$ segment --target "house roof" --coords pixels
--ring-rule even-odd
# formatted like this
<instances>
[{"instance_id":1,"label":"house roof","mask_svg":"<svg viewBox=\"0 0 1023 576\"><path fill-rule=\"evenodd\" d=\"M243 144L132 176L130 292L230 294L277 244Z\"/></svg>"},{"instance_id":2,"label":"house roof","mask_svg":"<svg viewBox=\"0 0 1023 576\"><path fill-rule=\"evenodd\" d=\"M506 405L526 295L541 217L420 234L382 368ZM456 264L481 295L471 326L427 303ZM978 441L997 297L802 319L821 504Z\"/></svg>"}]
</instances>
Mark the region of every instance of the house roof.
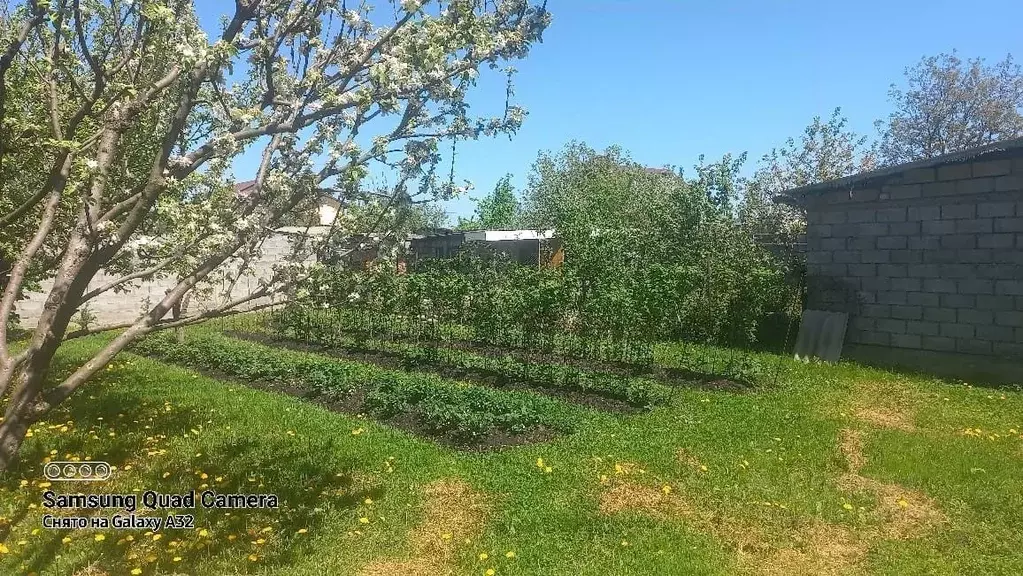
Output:
<instances>
[{"instance_id":1,"label":"house roof","mask_svg":"<svg viewBox=\"0 0 1023 576\"><path fill-rule=\"evenodd\" d=\"M239 198L247 198L255 189L255 180L249 180L247 181L239 182L234 185L235 194ZM340 207L341 203L335 198L325 193L320 192L319 199L322 204L328 205L336 209Z\"/></svg>"},{"instance_id":2,"label":"house roof","mask_svg":"<svg viewBox=\"0 0 1023 576\"><path fill-rule=\"evenodd\" d=\"M672 170L665 168L661 168L647 167L643 169L648 173L659 175L676 175Z\"/></svg>"},{"instance_id":3,"label":"house roof","mask_svg":"<svg viewBox=\"0 0 1023 576\"><path fill-rule=\"evenodd\" d=\"M886 167L841 178L791 189L775 197L776 202L791 203L795 197L825 192L830 190L855 188L868 183L886 180L899 174L913 170L923 169L969 161L977 158L999 155L1023 149L1023 138L1016 138L950 153L926 159Z\"/></svg>"},{"instance_id":4,"label":"house roof","mask_svg":"<svg viewBox=\"0 0 1023 576\"><path fill-rule=\"evenodd\" d=\"M462 236L465 241L479 241L492 242L522 240L531 240L552 239L556 233L552 230L539 230L529 229L513 230L479 229L458 231L454 230L444 231L437 233L417 235L412 235L413 239L422 239L449 236Z\"/></svg>"}]
</instances>

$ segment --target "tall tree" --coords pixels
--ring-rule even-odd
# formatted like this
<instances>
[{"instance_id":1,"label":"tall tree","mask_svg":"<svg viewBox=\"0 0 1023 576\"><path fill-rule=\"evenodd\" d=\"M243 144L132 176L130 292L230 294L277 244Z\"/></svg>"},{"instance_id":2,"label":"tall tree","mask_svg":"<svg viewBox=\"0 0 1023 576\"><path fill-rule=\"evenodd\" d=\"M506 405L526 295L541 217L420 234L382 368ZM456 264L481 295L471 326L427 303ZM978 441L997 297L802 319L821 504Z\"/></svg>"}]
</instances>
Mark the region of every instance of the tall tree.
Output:
<instances>
[{"instance_id":1,"label":"tall tree","mask_svg":"<svg viewBox=\"0 0 1023 576\"><path fill-rule=\"evenodd\" d=\"M919 160L1012 138L1023 136L1023 72L1010 55L994 65L987 65L981 57L964 61L954 53L925 57L905 71L905 87L893 85L888 94L895 108L886 120L878 121L877 126L882 135L880 146L881 159L888 165Z\"/></svg>"},{"instance_id":2,"label":"tall tree","mask_svg":"<svg viewBox=\"0 0 1023 576\"><path fill-rule=\"evenodd\" d=\"M520 204L515 195L514 188L511 184L511 174L507 174L500 179L491 193L478 200L473 217L468 219L459 218L457 228L461 230L482 229L514 229L520 224L521 210Z\"/></svg>"},{"instance_id":3,"label":"tall tree","mask_svg":"<svg viewBox=\"0 0 1023 576\"><path fill-rule=\"evenodd\" d=\"M740 218L746 227L755 234L791 236L805 229L804 216L797 208L773 202L775 196L791 189L839 178L874 168L876 163L875 151L868 144L867 137L856 133L847 127L847 119L837 107L826 121L818 116L808 125L799 139L789 138L781 147L775 148L763 156L753 176L747 183L739 210Z\"/></svg>"},{"instance_id":4,"label":"tall tree","mask_svg":"<svg viewBox=\"0 0 1023 576\"><path fill-rule=\"evenodd\" d=\"M516 131L525 112L512 104L497 118L470 118L466 96L482 68L526 56L550 21L545 8L523 0L393 1L374 23L369 18L372 5L341 0L237 0L212 40L198 22L193 1L184 0L27 0L0 22L0 95L4 133L0 168L17 167L19 179L0 179L0 243L14 263L0 299L0 404L6 408L0 428L0 472L12 463L29 427L74 393L131 342L152 331L197 323L259 303L306 275L306 255L331 237L298 239L294 253L252 292L242 295L227 294L201 311L165 317L189 294L239 276L273 229L311 198L326 191L342 201L354 193L374 162L395 174L391 197L403 203L415 192L447 197L455 186L436 177L441 140L475 138ZM68 331L72 316L95 297L153 276L175 279L174 285L133 322ZM16 352L8 343L7 327L16 299L42 256L53 255L52 282L38 323L26 345ZM115 329L121 330L91 358L52 384L46 379L56 352L67 339ZM252 186L239 194L228 178L234 160L247 150L259 158ZM346 220L333 226L332 234L359 234ZM100 269L115 277L102 285L91 285ZM23 222L28 228L10 236L7 231Z\"/></svg>"}]
</instances>

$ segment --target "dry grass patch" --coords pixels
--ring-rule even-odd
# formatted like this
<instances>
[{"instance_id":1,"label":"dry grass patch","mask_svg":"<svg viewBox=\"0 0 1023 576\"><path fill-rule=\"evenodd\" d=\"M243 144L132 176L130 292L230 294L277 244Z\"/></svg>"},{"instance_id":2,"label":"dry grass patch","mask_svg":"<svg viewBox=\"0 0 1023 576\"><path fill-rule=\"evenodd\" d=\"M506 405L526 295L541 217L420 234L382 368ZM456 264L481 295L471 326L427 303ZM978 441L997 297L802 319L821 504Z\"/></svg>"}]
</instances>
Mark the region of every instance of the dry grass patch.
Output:
<instances>
[{"instance_id":1,"label":"dry grass patch","mask_svg":"<svg viewBox=\"0 0 1023 576\"><path fill-rule=\"evenodd\" d=\"M857 408L854 413L856 418L869 425L880 428L900 430L908 432L912 432L916 430L911 414L905 408L901 408L888 406L871 406Z\"/></svg>"},{"instance_id":2,"label":"dry grass patch","mask_svg":"<svg viewBox=\"0 0 1023 576\"><path fill-rule=\"evenodd\" d=\"M866 424L874 427L912 432L916 430L914 422L913 407L916 402L913 392L905 386L897 382L869 381L858 384L854 392L853 414L857 419Z\"/></svg>"},{"instance_id":3,"label":"dry grass patch","mask_svg":"<svg viewBox=\"0 0 1023 576\"><path fill-rule=\"evenodd\" d=\"M683 448L680 448L676 453L676 459L681 463L695 470L699 470L706 471L706 467L695 455Z\"/></svg>"},{"instance_id":4,"label":"dry grass patch","mask_svg":"<svg viewBox=\"0 0 1023 576\"><path fill-rule=\"evenodd\" d=\"M747 572L769 576L796 575L820 575L824 576L858 574L864 573L860 565L868 550L868 546L853 532L843 527L821 522L814 522L794 535L795 546L777 550L767 555L759 555L742 558L741 562Z\"/></svg>"},{"instance_id":5,"label":"dry grass patch","mask_svg":"<svg viewBox=\"0 0 1023 576\"><path fill-rule=\"evenodd\" d=\"M744 573L773 575L856 574L855 566L866 553L866 545L858 541L854 534L841 527L818 522L786 535L797 544L793 547L781 548L772 542L772 534L778 536L778 530L770 531L746 519L724 516L711 511L697 508L676 491L639 484L622 478L608 482L609 488L602 493L599 503L599 511L606 515L629 512L640 513L660 520L681 518L693 524L701 531L709 533L735 551L740 568Z\"/></svg>"},{"instance_id":6,"label":"dry grass patch","mask_svg":"<svg viewBox=\"0 0 1023 576\"><path fill-rule=\"evenodd\" d=\"M854 474L847 474L840 477L838 484L840 489L853 492L870 492L879 502L873 514L878 525L877 530L882 538L892 540L899 540L917 538L936 528L947 521L947 517L940 509L935 501L921 492L892 483L886 483Z\"/></svg>"},{"instance_id":7,"label":"dry grass patch","mask_svg":"<svg viewBox=\"0 0 1023 576\"><path fill-rule=\"evenodd\" d=\"M683 499L672 491L668 492L661 488L652 487L630 482L620 482L602 494L599 501L599 508L600 512L607 515L632 511L643 513L658 518L679 517L692 515L692 508Z\"/></svg>"},{"instance_id":8,"label":"dry grass patch","mask_svg":"<svg viewBox=\"0 0 1023 576\"><path fill-rule=\"evenodd\" d=\"M99 564L94 562L95 563L90 564L75 572L74 572L73 576L108 576L108 572L107 572L99 567Z\"/></svg>"},{"instance_id":9,"label":"dry grass patch","mask_svg":"<svg viewBox=\"0 0 1023 576\"><path fill-rule=\"evenodd\" d=\"M481 531L488 509L484 496L461 479L444 479L429 484L424 491L424 516L422 522L409 534L409 545L413 556L405 560L387 560L370 563L360 572L360 576L389 576L397 574L416 576L435 576L456 574L455 569L452 565L457 546L468 538L476 537Z\"/></svg>"},{"instance_id":10,"label":"dry grass patch","mask_svg":"<svg viewBox=\"0 0 1023 576\"><path fill-rule=\"evenodd\" d=\"M881 482L858 474L867 461L864 454L862 432L857 430L843 429L840 433L840 449L847 461L850 472L839 477L838 484L840 489L853 492L870 492L878 499L878 507L874 512L877 517L881 536L887 539L906 539L918 537L946 522L947 518L934 500L919 491L907 488L898 484Z\"/></svg>"},{"instance_id":11,"label":"dry grass patch","mask_svg":"<svg viewBox=\"0 0 1023 576\"><path fill-rule=\"evenodd\" d=\"M845 458L851 473L855 474L859 472L866 463L863 447L863 436L861 431L850 429L841 429L839 436L839 448Z\"/></svg>"}]
</instances>

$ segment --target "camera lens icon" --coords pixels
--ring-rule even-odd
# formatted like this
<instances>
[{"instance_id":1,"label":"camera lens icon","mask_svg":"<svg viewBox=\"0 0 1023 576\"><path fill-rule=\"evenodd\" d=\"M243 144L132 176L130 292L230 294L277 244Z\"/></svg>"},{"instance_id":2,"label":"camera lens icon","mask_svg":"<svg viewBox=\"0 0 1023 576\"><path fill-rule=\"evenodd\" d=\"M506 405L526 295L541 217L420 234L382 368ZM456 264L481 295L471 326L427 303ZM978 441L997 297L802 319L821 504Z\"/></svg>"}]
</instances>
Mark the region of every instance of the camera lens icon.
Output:
<instances>
[{"instance_id":1,"label":"camera lens icon","mask_svg":"<svg viewBox=\"0 0 1023 576\"><path fill-rule=\"evenodd\" d=\"M109 479L111 472L111 467L108 463L100 461L86 461L84 462L50 462L44 468L44 476L51 481L99 481Z\"/></svg>"},{"instance_id":2,"label":"camera lens icon","mask_svg":"<svg viewBox=\"0 0 1023 576\"><path fill-rule=\"evenodd\" d=\"M55 463L49 463L44 469L44 473L45 477L49 480L56 480L61 477L62 471L60 465Z\"/></svg>"}]
</instances>

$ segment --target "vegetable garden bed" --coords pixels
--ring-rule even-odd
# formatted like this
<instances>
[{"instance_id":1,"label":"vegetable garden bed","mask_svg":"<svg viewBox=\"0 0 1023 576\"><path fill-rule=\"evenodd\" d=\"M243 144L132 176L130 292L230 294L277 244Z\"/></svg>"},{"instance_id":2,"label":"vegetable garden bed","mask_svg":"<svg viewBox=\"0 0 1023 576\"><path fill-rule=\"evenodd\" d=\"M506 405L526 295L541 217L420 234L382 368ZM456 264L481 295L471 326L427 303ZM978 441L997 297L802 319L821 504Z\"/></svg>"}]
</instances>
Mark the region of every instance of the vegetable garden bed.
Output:
<instances>
[{"instance_id":1,"label":"vegetable garden bed","mask_svg":"<svg viewBox=\"0 0 1023 576\"><path fill-rule=\"evenodd\" d=\"M330 314L298 307L280 311L270 316L264 330L274 337L295 342L316 344L332 348L360 351L371 341L392 343L434 349L454 349L501 359L512 358L523 364L544 365L560 365L593 374L613 375L625 378L642 378L669 386L690 387L729 391L741 391L755 388L754 375L744 367L727 365L715 366L713 361L705 359L684 367L664 367L651 362L629 362L607 352L620 344L597 341L569 351L556 346L546 350L538 350L525 345L503 344L477 340L450 327L444 330L416 330L381 328L381 326L392 327L393 318L381 317L377 328L371 321L355 322L345 314Z\"/></svg>"},{"instance_id":2,"label":"vegetable garden bed","mask_svg":"<svg viewBox=\"0 0 1023 576\"><path fill-rule=\"evenodd\" d=\"M668 387L649 380L586 372L571 366L556 364L530 364L509 355L501 356L478 355L461 349L425 346L389 341L360 341L337 339L331 344L306 342L261 333L230 331L225 334L236 338L294 350L319 353L345 360L368 363L386 368L427 372L447 379L463 381L504 390L526 390L557 398L592 409L611 412L635 413L666 402L670 395Z\"/></svg>"},{"instance_id":3,"label":"vegetable garden bed","mask_svg":"<svg viewBox=\"0 0 1023 576\"><path fill-rule=\"evenodd\" d=\"M207 333L191 335L180 344L166 335L151 336L133 346L134 353L197 370L218 378L227 379L257 388L304 398L331 410L349 414L366 414L383 423L461 450L480 450L545 441L558 434L572 432L579 413L567 404L520 391L500 391L453 382L429 375L412 374L388 370L372 365L344 361L281 349Z\"/></svg>"}]
</instances>

